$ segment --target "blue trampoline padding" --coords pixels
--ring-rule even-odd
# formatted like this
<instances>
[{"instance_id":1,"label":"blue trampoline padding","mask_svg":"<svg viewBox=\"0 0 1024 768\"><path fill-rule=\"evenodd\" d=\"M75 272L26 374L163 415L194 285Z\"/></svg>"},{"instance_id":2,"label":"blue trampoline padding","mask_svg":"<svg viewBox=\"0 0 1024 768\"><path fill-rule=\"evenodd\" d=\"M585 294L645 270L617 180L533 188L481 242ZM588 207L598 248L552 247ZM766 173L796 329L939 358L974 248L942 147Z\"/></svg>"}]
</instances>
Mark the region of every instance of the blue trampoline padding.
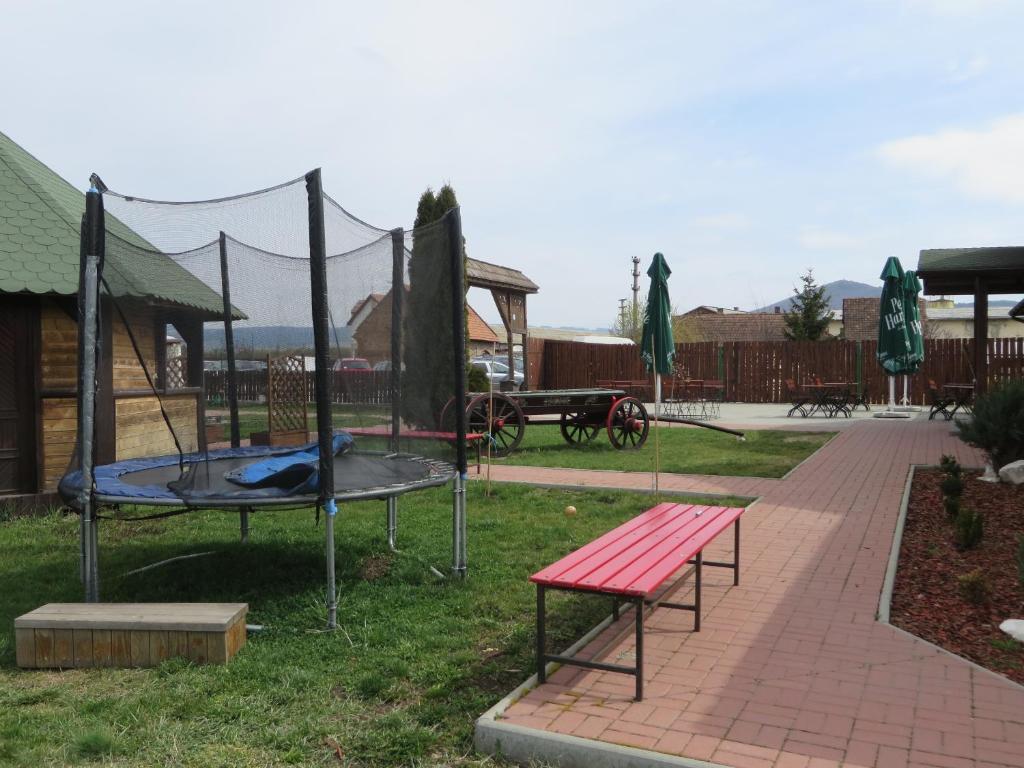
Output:
<instances>
[{"instance_id":1,"label":"blue trampoline padding","mask_svg":"<svg viewBox=\"0 0 1024 768\"><path fill-rule=\"evenodd\" d=\"M180 458L176 455L127 459L110 464L95 466L94 471L94 487L97 494L107 497L162 500L181 500L186 496L200 498L205 495L215 496L216 494L174 492L165 485L144 485L126 482L120 478L130 474L167 467L177 467L182 462L189 470L201 466L206 460L278 457L305 451L318 444L313 443L298 449L292 447L275 449L267 446L246 446L235 448L214 449L206 453L187 454ZM74 470L63 476L59 483L58 490L62 498L69 503L74 503L82 489L82 475L80 470ZM230 495L237 498L249 497L258 498L287 495L284 491L272 488L249 491L239 487L238 492Z\"/></svg>"},{"instance_id":2,"label":"blue trampoline padding","mask_svg":"<svg viewBox=\"0 0 1024 768\"><path fill-rule=\"evenodd\" d=\"M319 489L319 443L313 443L293 452L258 461L224 473L224 478L238 485L248 488L278 488L287 490L288 495L299 495L316 493ZM332 440L332 456L338 456L350 450L354 444L353 438L348 433L335 433Z\"/></svg>"}]
</instances>

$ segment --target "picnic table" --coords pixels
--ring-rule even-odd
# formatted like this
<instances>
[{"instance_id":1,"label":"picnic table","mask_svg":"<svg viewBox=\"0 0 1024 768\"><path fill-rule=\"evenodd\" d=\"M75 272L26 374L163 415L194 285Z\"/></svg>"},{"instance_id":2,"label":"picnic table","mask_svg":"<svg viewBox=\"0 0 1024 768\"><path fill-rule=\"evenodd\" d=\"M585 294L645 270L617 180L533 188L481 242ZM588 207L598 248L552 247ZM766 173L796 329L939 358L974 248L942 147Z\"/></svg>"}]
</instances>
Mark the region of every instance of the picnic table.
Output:
<instances>
[{"instance_id":1,"label":"picnic table","mask_svg":"<svg viewBox=\"0 0 1024 768\"><path fill-rule=\"evenodd\" d=\"M853 394L858 384L849 382L816 382L802 385L801 390L804 397L798 404L796 401L787 415L791 417L794 412L799 412L802 417L809 417L819 412L824 414L828 418L833 418L841 414L849 419L856 405L861 404Z\"/></svg>"},{"instance_id":2,"label":"picnic table","mask_svg":"<svg viewBox=\"0 0 1024 768\"><path fill-rule=\"evenodd\" d=\"M952 419L958 410L962 410L966 413L970 413L973 402L975 385L970 383L947 383L942 386L940 395L936 393L934 382L929 382L932 395L932 402L929 417L929 421L937 414L942 414L947 421Z\"/></svg>"},{"instance_id":3,"label":"picnic table","mask_svg":"<svg viewBox=\"0 0 1024 768\"><path fill-rule=\"evenodd\" d=\"M673 378L669 384L669 392L664 401L666 415L689 419L702 420L717 418L719 414L719 407L723 394L723 383L719 380L711 380L680 378Z\"/></svg>"},{"instance_id":4,"label":"picnic table","mask_svg":"<svg viewBox=\"0 0 1024 768\"><path fill-rule=\"evenodd\" d=\"M643 622L649 606L694 611L694 631L700 631L701 610L702 568L706 566L729 568L734 572L733 585L739 584L740 517L745 508L704 506L665 502L650 509L532 575L529 580L537 586L537 675L540 684L546 681L546 663L552 661L586 668L630 674L636 677L635 700L643 700ZM636 663L633 667L548 653L546 649L545 598L549 589L595 594L612 598L613 619L618 620L620 602L633 604L635 610ZM694 565L694 603L686 604L665 601L665 594L682 582L678 581L662 591L663 584L688 563ZM732 563L703 560L703 549L730 525L734 526L734 555Z\"/></svg>"}]
</instances>

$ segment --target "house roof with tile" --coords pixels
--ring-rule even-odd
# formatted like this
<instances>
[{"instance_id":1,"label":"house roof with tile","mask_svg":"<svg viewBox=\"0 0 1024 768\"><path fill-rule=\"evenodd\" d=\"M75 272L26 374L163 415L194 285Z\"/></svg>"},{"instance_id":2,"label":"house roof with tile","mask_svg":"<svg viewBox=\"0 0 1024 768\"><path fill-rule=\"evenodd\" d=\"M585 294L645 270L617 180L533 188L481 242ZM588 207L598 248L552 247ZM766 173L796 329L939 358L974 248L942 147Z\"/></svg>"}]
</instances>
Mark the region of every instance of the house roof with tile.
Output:
<instances>
[{"instance_id":1,"label":"house roof with tile","mask_svg":"<svg viewBox=\"0 0 1024 768\"><path fill-rule=\"evenodd\" d=\"M786 338L784 332L785 326L783 313L757 313L735 312L726 314L715 312L708 313L698 312L675 317L681 327L680 340L724 342L731 341L782 341Z\"/></svg>"},{"instance_id":2,"label":"house roof with tile","mask_svg":"<svg viewBox=\"0 0 1024 768\"><path fill-rule=\"evenodd\" d=\"M81 217L85 208L85 195L4 134L0 132L0 293L25 293L43 295L76 295L78 290ZM192 274L150 244L108 212L105 217L108 239L105 276L114 294L199 310L209 316L221 317L224 307L220 296Z\"/></svg>"}]
</instances>

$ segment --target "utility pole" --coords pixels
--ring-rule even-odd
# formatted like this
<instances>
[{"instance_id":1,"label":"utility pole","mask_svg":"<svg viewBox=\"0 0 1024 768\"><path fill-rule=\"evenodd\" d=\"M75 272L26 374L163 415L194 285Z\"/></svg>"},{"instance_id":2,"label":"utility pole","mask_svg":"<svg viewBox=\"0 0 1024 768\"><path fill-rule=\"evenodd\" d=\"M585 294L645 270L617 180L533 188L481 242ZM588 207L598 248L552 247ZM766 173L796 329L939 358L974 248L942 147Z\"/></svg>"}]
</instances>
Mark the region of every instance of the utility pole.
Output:
<instances>
[{"instance_id":1,"label":"utility pole","mask_svg":"<svg viewBox=\"0 0 1024 768\"><path fill-rule=\"evenodd\" d=\"M627 298L619 298L620 308L620 327L624 333L626 327L627 317L626 312L627 312L626 308Z\"/></svg>"},{"instance_id":2,"label":"utility pole","mask_svg":"<svg viewBox=\"0 0 1024 768\"><path fill-rule=\"evenodd\" d=\"M632 273L633 279L632 291L633 295L632 310L632 331L635 332L639 325L639 314L638 310L639 292L640 286L639 282L640 274L640 257L632 256L633 269Z\"/></svg>"}]
</instances>

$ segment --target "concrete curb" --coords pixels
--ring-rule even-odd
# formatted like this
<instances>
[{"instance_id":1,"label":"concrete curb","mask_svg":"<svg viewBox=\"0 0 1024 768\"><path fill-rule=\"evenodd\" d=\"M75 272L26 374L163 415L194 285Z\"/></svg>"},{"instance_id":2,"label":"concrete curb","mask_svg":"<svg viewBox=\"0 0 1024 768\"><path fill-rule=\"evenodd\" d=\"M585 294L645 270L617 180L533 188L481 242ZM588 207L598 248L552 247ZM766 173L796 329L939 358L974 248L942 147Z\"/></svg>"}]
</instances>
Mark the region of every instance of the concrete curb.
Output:
<instances>
[{"instance_id":1,"label":"concrete curb","mask_svg":"<svg viewBox=\"0 0 1024 768\"><path fill-rule=\"evenodd\" d=\"M935 465L911 465L906 483L889 558L877 613L878 622L944 655L969 665L975 672L987 675L1001 682L1024 690L1024 686L1012 680L951 651L890 623L890 612L892 595L907 512L913 479L917 470L940 469ZM978 471L976 467L968 471Z\"/></svg>"}]
</instances>

